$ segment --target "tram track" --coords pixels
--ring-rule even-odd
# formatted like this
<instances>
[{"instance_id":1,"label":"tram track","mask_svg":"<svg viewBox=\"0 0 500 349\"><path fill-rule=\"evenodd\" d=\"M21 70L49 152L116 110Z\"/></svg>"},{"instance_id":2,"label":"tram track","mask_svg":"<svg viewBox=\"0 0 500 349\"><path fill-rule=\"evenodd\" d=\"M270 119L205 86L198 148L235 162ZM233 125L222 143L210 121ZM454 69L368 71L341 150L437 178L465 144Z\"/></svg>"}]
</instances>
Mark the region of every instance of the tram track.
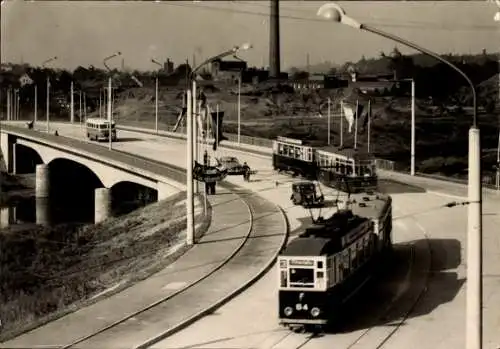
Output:
<instances>
[{"instance_id":1,"label":"tram track","mask_svg":"<svg viewBox=\"0 0 500 349\"><path fill-rule=\"evenodd\" d=\"M74 348L78 345L82 344L120 325L133 318L149 311L154 311L154 309L168 301L174 301L175 297L198 285L198 286L206 279L211 276L222 268L242 249L247 242L252 232L253 224L253 214L250 205L244 200L242 200L248 209L250 223L249 228L245 236L241 242L231 254L207 273L173 293L151 304L125 316L118 320L88 335L82 337L68 344L58 347L58 349L67 349ZM240 195L236 194L241 199Z\"/></svg>"},{"instance_id":2,"label":"tram track","mask_svg":"<svg viewBox=\"0 0 500 349\"><path fill-rule=\"evenodd\" d=\"M421 272L425 273L424 280L420 288L415 293L407 308L396 322L391 324L390 331L381 338L376 345L373 346L374 349L380 349L384 347L396 333L400 330L421 300L426 293L429 286L430 280L429 274L432 269L433 261L433 256L430 241L427 233L414 217L411 217L415 224L422 233L427 245L426 249L429 254L429 265L421 270L413 270L416 257L415 246L411 245L411 259L409 268L411 274L415 272ZM407 291L397 295L391 300L388 306L378 317L379 321L386 316L394 309L398 301L405 296L405 295L410 289ZM356 347L363 338L368 336L372 331L381 327L377 326L371 326L365 330L345 349L351 349Z\"/></svg>"},{"instance_id":3,"label":"tram track","mask_svg":"<svg viewBox=\"0 0 500 349\"><path fill-rule=\"evenodd\" d=\"M366 348L381 349L385 347L391 339L402 327L411 315L426 293L430 283L430 273L433 267L433 254L429 238L427 233L414 217L410 217L421 232L425 241L426 246L421 254L428 253L428 257L421 257L421 267L417 268L418 259L415 245L410 245L410 253L408 266L407 268L408 272L403 283L409 286L399 291L386 301L385 306L375 317L374 324L364 329L352 339L345 338L336 343L336 333L329 334L329 333L322 334L300 333L289 331L267 348L273 349L280 348L288 348L295 349L310 348L309 344L314 345L314 339L324 335L331 340L332 347L345 349ZM396 316L398 320L386 325L380 325L384 322L384 318L390 318L391 312L396 312ZM387 333L382 333L374 334L374 330L384 331L388 329ZM419 285L416 291L412 289L415 284ZM424 275L422 279L419 280L419 275ZM418 279L412 281L413 276ZM397 310L403 308L404 306L404 310Z\"/></svg>"},{"instance_id":4,"label":"tram track","mask_svg":"<svg viewBox=\"0 0 500 349\"><path fill-rule=\"evenodd\" d=\"M410 263L408 268L410 271L407 277L411 279L413 273L425 273L423 282L420 287L415 293L403 313L399 315L399 319L395 323L391 323L389 332L376 341L370 338L370 347L376 349L382 349L401 328L415 309L427 291L430 281L429 274L432 269L433 258L431 244L427 233L414 217L410 217L421 232L427 245L426 249L429 254L429 266L420 270L415 270L414 266L416 261L415 245L411 245L411 252ZM411 281L408 280L410 286L404 292L400 292L393 297L388 303L387 307L376 317L379 324L389 313L397 308L398 303L405 295L408 296L408 292L411 291ZM345 349L353 349L360 345L361 341L369 336L374 330L384 328L383 326L377 325L373 325L363 330Z\"/></svg>"},{"instance_id":5,"label":"tram track","mask_svg":"<svg viewBox=\"0 0 500 349\"><path fill-rule=\"evenodd\" d=\"M223 269L243 267L251 262L251 256L266 248L266 236L273 237L276 233L284 235L282 246L284 246L287 236L288 224L283 212L275 205L248 190L244 190L232 185L223 185L246 204L249 214L249 228L241 242L231 254L206 274L171 294L100 329L62 346L57 346L57 349L84 348L93 347L106 347L106 344L112 344L113 347L141 349L146 348L176 332L181 330L203 316L214 311L249 286L267 271L274 262L275 258L248 280L238 283L223 299L219 298L204 309L199 310L195 313L168 327L164 328L158 333L139 340L131 346L127 343L121 341L122 337L131 325L132 319L135 324L143 318L147 324L147 318L158 317L164 317L169 308L176 308L175 303L182 302L181 297L186 304L186 298L196 299L196 295L203 297L204 291L210 284L220 285L227 281L224 276ZM182 169L152 159L133 155L136 158L155 166L164 166L179 172L186 172ZM278 220L281 224L280 231L275 232ZM124 155L133 156L127 152L114 150Z\"/></svg>"}]
</instances>

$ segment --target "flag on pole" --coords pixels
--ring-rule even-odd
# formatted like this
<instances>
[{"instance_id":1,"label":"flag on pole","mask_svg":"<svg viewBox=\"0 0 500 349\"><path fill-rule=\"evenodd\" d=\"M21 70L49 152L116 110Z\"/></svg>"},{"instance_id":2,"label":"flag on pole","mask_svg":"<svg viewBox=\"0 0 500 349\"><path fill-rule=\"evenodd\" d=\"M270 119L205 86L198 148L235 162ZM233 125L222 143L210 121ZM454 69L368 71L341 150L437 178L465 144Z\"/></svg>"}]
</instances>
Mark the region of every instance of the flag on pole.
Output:
<instances>
[{"instance_id":1,"label":"flag on pole","mask_svg":"<svg viewBox=\"0 0 500 349\"><path fill-rule=\"evenodd\" d=\"M216 151L218 146L219 145L221 141L229 139L223 135L222 131L223 127L222 128L223 124L224 113L223 111L215 112L211 111L211 127L214 139L213 150Z\"/></svg>"},{"instance_id":2,"label":"flag on pole","mask_svg":"<svg viewBox=\"0 0 500 349\"><path fill-rule=\"evenodd\" d=\"M131 75L131 79L135 82L136 82L136 83L139 87L143 87L143 83L136 77L133 75Z\"/></svg>"},{"instance_id":3,"label":"flag on pole","mask_svg":"<svg viewBox=\"0 0 500 349\"><path fill-rule=\"evenodd\" d=\"M370 101L369 100L366 113L364 113L364 117L363 121L362 130L364 132L368 124L368 123L372 116L372 110Z\"/></svg>"},{"instance_id":4,"label":"flag on pole","mask_svg":"<svg viewBox=\"0 0 500 349\"><path fill-rule=\"evenodd\" d=\"M19 79L20 86L23 87L27 85L30 85L34 83L34 82L31 78L27 73L24 73Z\"/></svg>"},{"instance_id":5,"label":"flag on pole","mask_svg":"<svg viewBox=\"0 0 500 349\"><path fill-rule=\"evenodd\" d=\"M348 123L348 132L352 134L352 128L354 124L355 119L357 119L361 113L364 107L360 104L358 104L358 109L356 112L356 104L352 104L344 101L343 104L343 109L345 117Z\"/></svg>"}]
</instances>

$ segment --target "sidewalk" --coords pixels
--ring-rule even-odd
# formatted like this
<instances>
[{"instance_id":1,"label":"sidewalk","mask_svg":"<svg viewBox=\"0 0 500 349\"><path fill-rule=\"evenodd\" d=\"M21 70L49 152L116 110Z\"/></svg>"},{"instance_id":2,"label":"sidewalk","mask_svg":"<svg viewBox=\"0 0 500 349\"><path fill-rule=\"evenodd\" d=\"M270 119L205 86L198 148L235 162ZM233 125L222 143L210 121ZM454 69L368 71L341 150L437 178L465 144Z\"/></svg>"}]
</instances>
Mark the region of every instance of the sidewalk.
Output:
<instances>
[{"instance_id":1,"label":"sidewalk","mask_svg":"<svg viewBox=\"0 0 500 349\"><path fill-rule=\"evenodd\" d=\"M247 234L251 226L251 217L247 206L237 195L226 191L219 188L218 195L208 197L212 208L212 222L207 232L194 247L168 267L147 279L138 283L123 291L104 300L77 311L29 332L14 339L0 344L0 348L41 347L66 345L80 338L84 337L129 315L159 300L172 294L208 273L230 255L238 246ZM229 274L226 279L232 279Z\"/></svg>"}]
</instances>

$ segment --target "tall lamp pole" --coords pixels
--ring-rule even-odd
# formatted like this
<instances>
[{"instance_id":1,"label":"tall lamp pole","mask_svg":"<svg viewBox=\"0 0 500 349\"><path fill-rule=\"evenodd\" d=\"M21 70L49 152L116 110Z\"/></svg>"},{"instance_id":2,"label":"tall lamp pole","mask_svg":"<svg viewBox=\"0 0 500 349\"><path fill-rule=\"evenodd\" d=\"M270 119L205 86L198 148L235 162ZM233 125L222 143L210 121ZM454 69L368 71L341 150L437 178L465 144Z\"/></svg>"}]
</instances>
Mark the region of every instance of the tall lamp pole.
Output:
<instances>
[{"instance_id":1,"label":"tall lamp pole","mask_svg":"<svg viewBox=\"0 0 500 349\"><path fill-rule=\"evenodd\" d=\"M496 173L496 189L500 191L500 118L499 120L498 143L497 146L497 154ZM494 21L499 22L500 22L500 11L496 11L494 18ZM499 82L499 104L500 102L500 80ZM498 61L499 67L500 65L500 56L499 54ZM498 1L497 3L497 7L499 5Z\"/></svg>"},{"instance_id":2,"label":"tall lamp pole","mask_svg":"<svg viewBox=\"0 0 500 349\"><path fill-rule=\"evenodd\" d=\"M111 71L110 67L106 64L107 61L122 54L119 51L114 54L107 57L103 59L103 64L108 71L109 75L108 80L108 95L107 114L108 128L108 132L109 150L112 150L112 80Z\"/></svg>"},{"instance_id":3,"label":"tall lamp pole","mask_svg":"<svg viewBox=\"0 0 500 349\"><path fill-rule=\"evenodd\" d=\"M241 84L242 76L242 72L240 69L240 73L238 79L238 109L237 113L238 119L238 133L237 140L238 144L240 144L241 132Z\"/></svg>"},{"instance_id":4,"label":"tall lamp pole","mask_svg":"<svg viewBox=\"0 0 500 349\"><path fill-rule=\"evenodd\" d=\"M50 100L50 77L47 73L46 82L46 130L48 134L49 130L50 124L49 126ZM59 57L55 56L51 58L46 60L47 61L42 62L42 67L44 67L50 62L57 60L58 58ZM35 105L35 110L37 110L37 105ZM37 101L37 97L35 97L35 101ZM35 122L36 120L36 113L35 115ZM37 93L37 90L35 90L35 93Z\"/></svg>"},{"instance_id":5,"label":"tall lamp pole","mask_svg":"<svg viewBox=\"0 0 500 349\"><path fill-rule=\"evenodd\" d=\"M467 243L468 247L467 258L466 328L466 349L482 349L482 343L482 197L480 132L477 126L477 110L475 86L467 75L452 63L444 59L437 54L399 37L358 22L352 18L348 17L343 9L335 3L326 3L319 8L317 15L331 21L348 25L356 29L363 30L386 38L409 47L434 58L447 65L461 75L471 87L473 98L473 122L469 130L468 187L468 228Z\"/></svg>"},{"instance_id":6,"label":"tall lamp pole","mask_svg":"<svg viewBox=\"0 0 500 349\"><path fill-rule=\"evenodd\" d=\"M208 59L204 61L191 71L189 79L191 82L191 90L188 89L186 101L187 113L186 117L187 119L187 157L186 155L187 163L187 196L186 200L187 216L187 237L186 241L188 245L194 244L194 193L193 189L194 185L193 176L193 153L194 143L193 120L193 109L196 98L191 95L195 93L196 87L196 83L195 78L198 71L204 66L214 61L236 53L242 50L249 50L253 45L246 43L240 46L235 46L231 49Z\"/></svg>"},{"instance_id":7,"label":"tall lamp pole","mask_svg":"<svg viewBox=\"0 0 500 349\"><path fill-rule=\"evenodd\" d=\"M156 72L155 85L155 131L158 135L158 113L159 105L158 107L159 99L159 81L158 74L159 76L159 71ZM154 59L151 59L151 62L160 66L160 70L163 67L161 63L160 63Z\"/></svg>"},{"instance_id":8,"label":"tall lamp pole","mask_svg":"<svg viewBox=\"0 0 500 349\"><path fill-rule=\"evenodd\" d=\"M415 134L416 126L415 103L415 82L413 78L394 80L396 82L402 81L411 83L411 143L410 166L410 172L411 176L415 176L415 162L416 142L416 138Z\"/></svg>"}]
</instances>

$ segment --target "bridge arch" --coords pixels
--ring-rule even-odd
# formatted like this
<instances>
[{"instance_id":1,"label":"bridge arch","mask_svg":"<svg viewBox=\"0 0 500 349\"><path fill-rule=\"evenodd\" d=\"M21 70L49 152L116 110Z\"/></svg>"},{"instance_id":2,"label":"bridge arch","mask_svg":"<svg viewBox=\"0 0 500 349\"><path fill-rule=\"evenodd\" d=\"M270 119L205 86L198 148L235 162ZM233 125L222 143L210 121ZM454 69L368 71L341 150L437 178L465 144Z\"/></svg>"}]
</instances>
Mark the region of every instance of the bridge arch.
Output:
<instances>
[{"instance_id":1,"label":"bridge arch","mask_svg":"<svg viewBox=\"0 0 500 349\"><path fill-rule=\"evenodd\" d=\"M122 181L114 184L110 189L112 200L112 210L114 215L126 214L136 209L158 201L158 191L148 186L129 181Z\"/></svg>"},{"instance_id":2,"label":"bridge arch","mask_svg":"<svg viewBox=\"0 0 500 349\"><path fill-rule=\"evenodd\" d=\"M50 191L49 192L52 220L55 221L62 219L72 221L93 222L95 210L94 199L94 193L96 188L104 187L103 183L95 173L88 167L76 161L64 158L54 158L47 164L49 172Z\"/></svg>"},{"instance_id":3,"label":"bridge arch","mask_svg":"<svg viewBox=\"0 0 500 349\"><path fill-rule=\"evenodd\" d=\"M36 150L31 147L27 146L23 144L16 144L14 150L15 154L14 155L15 167L14 172L17 174L24 174L35 173L36 165L43 164L43 160L40 154Z\"/></svg>"}]
</instances>

